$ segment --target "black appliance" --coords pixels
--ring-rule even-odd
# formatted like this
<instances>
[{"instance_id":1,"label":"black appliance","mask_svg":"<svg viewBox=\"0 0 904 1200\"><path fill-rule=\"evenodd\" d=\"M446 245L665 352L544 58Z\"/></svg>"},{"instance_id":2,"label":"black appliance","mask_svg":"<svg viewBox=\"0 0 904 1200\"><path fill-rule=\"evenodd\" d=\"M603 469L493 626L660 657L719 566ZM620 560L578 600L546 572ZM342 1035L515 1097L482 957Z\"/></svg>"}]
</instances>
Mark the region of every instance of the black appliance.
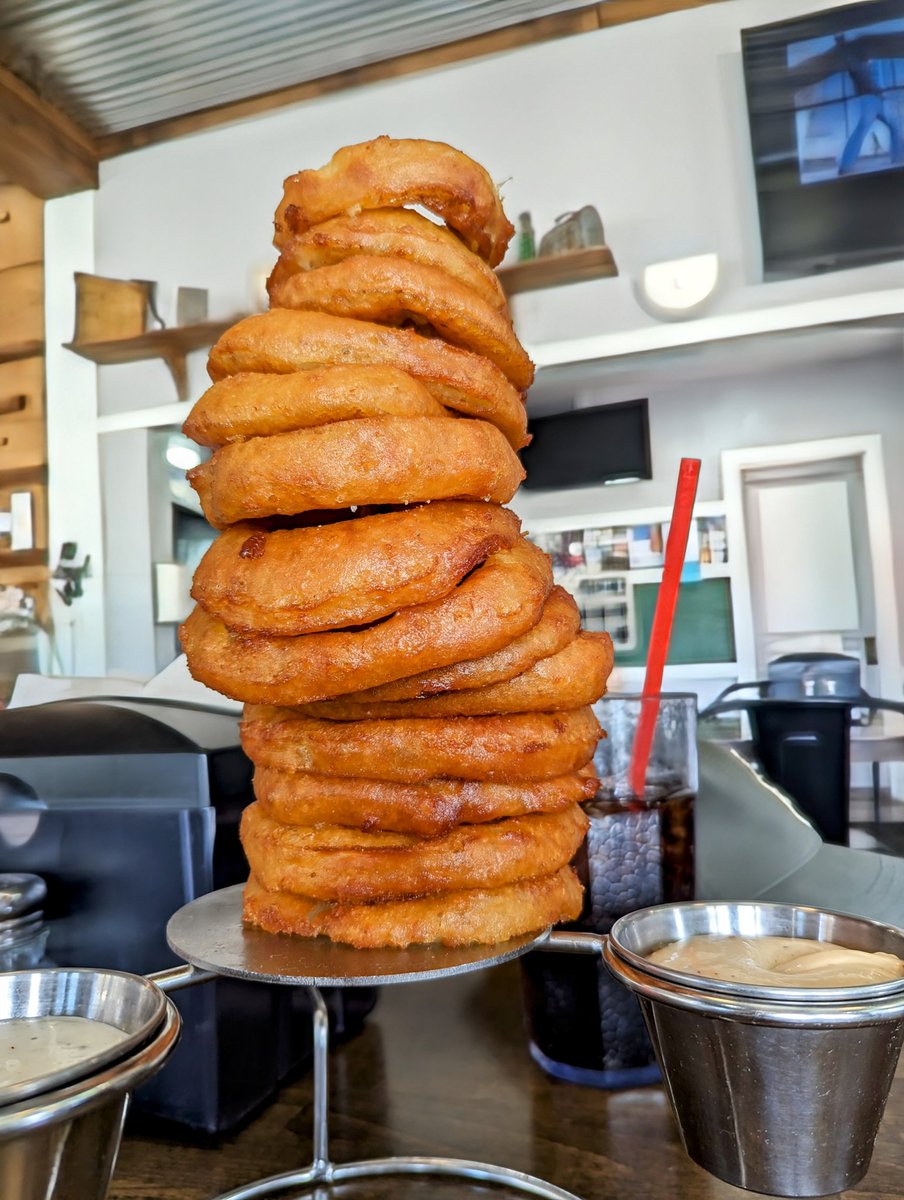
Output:
<instances>
[{"instance_id":1,"label":"black appliance","mask_svg":"<svg viewBox=\"0 0 904 1200\"><path fill-rule=\"evenodd\" d=\"M239 745L237 716L190 705L154 700L101 698L63 701L0 711L0 871L29 872L42 876L49 890L44 908L50 931L46 957L55 964L112 968L146 974L178 963L165 942L165 925L174 911L201 894L242 881L248 874L237 835L240 812L251 799L252 766ZM228 1132L267 1101L287 1076L306 1061L310 1051L310 1014L306 990L221 979L173 994L185 1024L181 1043L162 1073L136 1094L134 1108L143 1114L172 1121L205 1135ZM325 989L334 1037L356 1030L376 1000L372 989Z\"/></svg>"},{"instance_id":2,"label":"black appliance","mask_svg":"<svg viewBox=\"0 0 904 1200\"><path fill-rule=\"evenodd\" d=\"M796 699L808 697L850 697L865 696L861 684L861 671L859 658L830 652L804 652L782 656L769 662L767 666L768 683L764 693L771 698Z\"/></svg>"}]
</instances>

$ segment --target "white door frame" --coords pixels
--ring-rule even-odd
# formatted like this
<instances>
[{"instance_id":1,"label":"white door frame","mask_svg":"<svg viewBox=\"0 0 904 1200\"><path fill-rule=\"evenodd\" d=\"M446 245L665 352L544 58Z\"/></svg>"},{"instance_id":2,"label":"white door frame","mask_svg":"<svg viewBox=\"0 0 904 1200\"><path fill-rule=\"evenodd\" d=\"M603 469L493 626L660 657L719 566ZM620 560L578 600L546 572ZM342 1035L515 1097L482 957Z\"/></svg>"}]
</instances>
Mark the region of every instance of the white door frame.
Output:
<instances>
[{"instance_id":1,"label":"white door frame","mask_svg":"<svg viewBox=\"0 0 904 1200\"><path fill-rule=\"evenodd\" d=\"M757 677L755 637L743 495L743 473L756 468L786 466L837 458L857 458L861 462L865 496L876 609L876 629L880 695L888 699L902 699L902 670L890 516L880 435L876 434L727 450L721 456L727 536L734 580L734 616L739 680L751 680Z\"/></svg>"}]
</instances>

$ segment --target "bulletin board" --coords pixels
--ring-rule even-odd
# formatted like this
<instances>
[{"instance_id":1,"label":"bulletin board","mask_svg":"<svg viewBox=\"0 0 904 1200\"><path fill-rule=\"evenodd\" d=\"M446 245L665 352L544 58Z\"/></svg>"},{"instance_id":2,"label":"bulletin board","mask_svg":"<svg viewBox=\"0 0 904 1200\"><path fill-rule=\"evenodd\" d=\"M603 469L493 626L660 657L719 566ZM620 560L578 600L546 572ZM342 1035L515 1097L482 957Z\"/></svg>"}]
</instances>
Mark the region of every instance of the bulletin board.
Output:
<instances>
[{"instance_id":1,"label":"bulletin board","mask_svg":"<svg viewBox=\"0 0 904 1200\"><path fill-rule=\"evenodd\" d=\"M650 632L661 578L670 510L662 508L613 513L528 520L528 536L550 556L555 580L576 598L585 629L608 631L614 642L616 667L641 668L646 665ZM681 666L733 664L736 660L731 559L723 507L713 501L697 503L689 537L668 663Z\"/></svg>"},{"instance_id":2,"label":"bulletin board","mask_svg":"<svg viewBox=\"0 0 904 1200\"><path fill-rule=\"evenodd\" d=\"M736 658L730 579L723 577L681 583L676 614L669 647L668 663L673 665L732 662ZM650 632L659 588L659 583L636 583L633 588L636 629L636 644L633 649L616 652L616 664L623 667L642 666L646 663Z\"/></svg>"}]
</instances>

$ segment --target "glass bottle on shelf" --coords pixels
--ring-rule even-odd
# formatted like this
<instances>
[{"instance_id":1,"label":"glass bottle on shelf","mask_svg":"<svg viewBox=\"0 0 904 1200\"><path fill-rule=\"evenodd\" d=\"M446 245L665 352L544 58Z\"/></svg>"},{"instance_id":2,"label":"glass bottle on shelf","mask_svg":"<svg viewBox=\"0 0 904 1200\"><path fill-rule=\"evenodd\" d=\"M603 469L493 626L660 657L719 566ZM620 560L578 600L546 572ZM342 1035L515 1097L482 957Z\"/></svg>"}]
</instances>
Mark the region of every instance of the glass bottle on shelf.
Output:
<instances>
[{"instance_id":1,"label":"glass bottle on shelf","mask_svg":"<svg viewBox=\"0 0 904 1200\"><path fill-rule=\"evenodd\" d=\"M529 261L536 257L535 235L530 212L522 212L518 218L518 232L517 255L519 261Z\"/></svg>"}]
</instances>

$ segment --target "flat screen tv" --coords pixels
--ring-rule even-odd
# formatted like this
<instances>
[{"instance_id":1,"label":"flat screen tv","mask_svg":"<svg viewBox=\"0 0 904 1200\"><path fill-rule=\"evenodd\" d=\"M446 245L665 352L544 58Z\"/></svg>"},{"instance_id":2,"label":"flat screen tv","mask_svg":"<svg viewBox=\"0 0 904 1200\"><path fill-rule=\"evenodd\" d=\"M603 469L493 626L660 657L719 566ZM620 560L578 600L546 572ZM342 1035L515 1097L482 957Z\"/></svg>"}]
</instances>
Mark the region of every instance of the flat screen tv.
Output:
<instances>
[{"instance_id":1,"label":"flat screen tv","mask_svg":"<svg viewBox=\"0 0 904 1200\"><path fill-rule=\"evenodd\" d=\"M531 443L520 453L527 476L522 486L531 489L556 489L648 479L652 477L647 398L578 409L567 412L538 418L530 422Z\"/></svg>"},{"instance_id":2,"label":"flat screen tv","mask_svg":"<svg viewBox=\"0 0 904 1200\"><path fill-rule=\"evenodd\" d=\"M757 190L765 278L779 278L878 262L904 257L904 0L871 0L742 31L742 48Z\"/></svg>"}]
</instances>

